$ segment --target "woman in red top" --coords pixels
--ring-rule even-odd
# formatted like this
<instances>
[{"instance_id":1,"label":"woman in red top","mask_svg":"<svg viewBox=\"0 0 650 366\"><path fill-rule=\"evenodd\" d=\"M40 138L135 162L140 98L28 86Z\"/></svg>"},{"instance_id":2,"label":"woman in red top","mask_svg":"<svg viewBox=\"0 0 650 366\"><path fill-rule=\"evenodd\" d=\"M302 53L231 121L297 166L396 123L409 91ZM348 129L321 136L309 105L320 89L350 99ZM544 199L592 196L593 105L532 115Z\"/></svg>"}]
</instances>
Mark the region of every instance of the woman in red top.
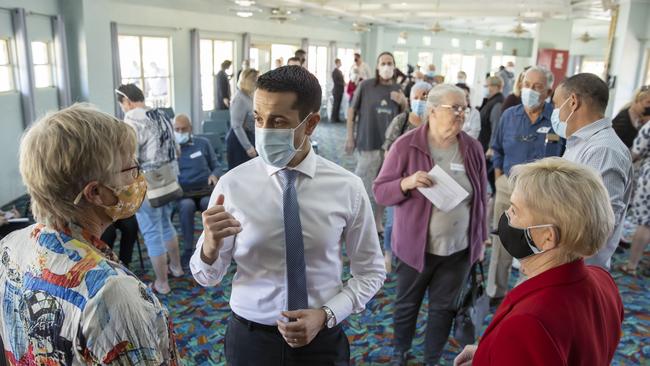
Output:
<instances>
[{"instance_id":1,"label":"woman in red top","mask_svg":"<svg viewBox=\"0 0 650 366\"><path fill-rule=\"evenodd\" d=\"M592 169L557 158L549 158L514 168L509 181L514 188L511 198L511 205L499 222L498 234L506 250L514 257L520 259L522 271L529 279L511 291L500 306L478 345L467 346L454 362L457 366L507 365L555 365L588 366L609 365L620 339L623 316L623 305L617 288L611 276L599 267L585 265L583 259L594 254L603 246L613 227L614 218L608 196L601 179Z\"/></svg>"}]
</instances>

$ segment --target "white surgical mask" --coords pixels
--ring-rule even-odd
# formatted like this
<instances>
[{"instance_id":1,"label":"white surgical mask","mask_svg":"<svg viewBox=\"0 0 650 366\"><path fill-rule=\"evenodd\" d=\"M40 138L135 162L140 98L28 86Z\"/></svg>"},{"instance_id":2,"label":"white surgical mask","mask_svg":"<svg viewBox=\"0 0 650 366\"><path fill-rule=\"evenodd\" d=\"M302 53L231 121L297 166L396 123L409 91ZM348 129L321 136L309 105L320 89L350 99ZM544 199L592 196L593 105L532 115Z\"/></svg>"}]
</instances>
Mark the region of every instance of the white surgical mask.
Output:
<instances>
[{"instance_id":1,"label":"white surgical mask","mask_svg":"<svg viewBox=\"0 0 650 366\"><path fill-rule=\"evenodd\" d=\"M554 109L551 117L551 121L553 129L559 136L566 139L566 130L568 121L571 117L575 111L572 111L570 115L567 117L566 121L560 121L560 112L564 106L570 100L568 99L558 108Z\"/></svg>"},{"instance_id":2,"label":"white surgical mask","mask_svg":"<svg viewBox=\"0 0 650 366\"><path fill-rule=\"evenodd\" d=\"M394 75L394 66L390 65L381 65L379 68L379 74L381 78L385 80L392 79Z\"/></svg>"},{"instance_id":3,"label":"white surgical mask","mask_svg":"<svg viewBox=\"0 0 650 366\"><path fill-rule=\"evenodd\" d=\"M279 168L285 168L290 161L294 158L298 151L304 151L300 148L304 145L307 135L306 135L297 150L294 144L294 133L312 114L311 112L299 125L292 129L283 129L263 128L255 127L255 146L258 153L266 164Z\"/></svg>"},{"instance_id":4,"label":"white surgical mask","mask_svg":"<svg viewBox=\"0 0 650 366\"><path fill-rule=\"evenodd\" d=\"M175 136L175 139L178 144L184 144L188 142L190 138L190 133L184 133L174 132Z\"/></svg>"},{"instance_id":5,"label":"white surgical mask","mask_svg":"<svg viewBox=\"0 0 650 366\"><path fill-rule=\"evenodd\" d=\"M521 92L521 96L522 104L526 107L530 109L537 107L540 103L540 93L530 88L522 88Z\"/></svg>"}]
</instances>

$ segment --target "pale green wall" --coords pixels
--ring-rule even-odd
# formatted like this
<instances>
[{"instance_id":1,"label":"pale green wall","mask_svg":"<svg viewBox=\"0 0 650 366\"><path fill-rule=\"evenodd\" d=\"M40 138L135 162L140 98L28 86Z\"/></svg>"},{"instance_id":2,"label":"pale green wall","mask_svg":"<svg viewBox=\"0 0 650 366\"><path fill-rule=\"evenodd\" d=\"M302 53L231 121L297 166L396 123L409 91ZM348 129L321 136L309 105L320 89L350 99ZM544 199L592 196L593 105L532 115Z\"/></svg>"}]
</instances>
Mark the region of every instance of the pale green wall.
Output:
<instances>
[{"instance_id":1,"label":"pale green wall","mask_svg":"<svg viewBox=\"0 0 650 366\"><path fill-rule=\"evenodd\" d=\"M0 176L0 205L16 198L25 192L18 169L18 152L19 142L23 132L22 112L19 92L0 93L0 116L2 116L2 130L0 134L0 155L3 160L3 172ZM32 12L27 14L28 37L33 41L52 41L52 28L50 18L36 13L49 14L57 14L57 2L53 0L34 0L12 1L0 0L0 7L7 8L24 7ZM59 109L56 88L35 89L34 97L37 117L41 116L48 111ZM9 12L0 10L0 37L9 39L13 39L13 31ZM13 55L15 59L15 50L12 50ZM15 85L19 80L15 78Z\"/></svg>"},{"instance_id":2,"label":"pale green wall","mask_svg":"<svg viewBox=\"0 0 650 366\"><path fill-rule=\"evenodd\" d=\"M307 37L315 43L327 43L335 39L341 44L354 45L360 43L360 36L345 29L338 30L325 26L312 26L317 20L306 17L294 24L279 24L274 22L145 6L110 0L0 0L0 7L10 8L23 7L28 11L27 23L29 37L33 40L51 40L52 34L50 19L36 13L49 15L62 14L66 22L69 57L71 92L74 101L87 101L112 114L114 107L109 23L116 20L120 32L170 36L172 47L173 103L176 111L188 113L190 109L190 29L200 28L201 36L236 40L239 59L243 32L251 32L253 42L263 40L280 40L300 45L300 39ZM25 192L18 171L17 153L22 130L22 116L19 93L0 93L0 112L3 117L3 130L0 136L0 156L7 159L4 174L0 176L0 204L10 201ZM36 112L39 117L49 111L58 109L56 88L36 89L35 96ZM10 14L5 11L0 11L0 37L13 38ZM236 65L242 61L235 59Z\"/></svg>"}]
</instances>

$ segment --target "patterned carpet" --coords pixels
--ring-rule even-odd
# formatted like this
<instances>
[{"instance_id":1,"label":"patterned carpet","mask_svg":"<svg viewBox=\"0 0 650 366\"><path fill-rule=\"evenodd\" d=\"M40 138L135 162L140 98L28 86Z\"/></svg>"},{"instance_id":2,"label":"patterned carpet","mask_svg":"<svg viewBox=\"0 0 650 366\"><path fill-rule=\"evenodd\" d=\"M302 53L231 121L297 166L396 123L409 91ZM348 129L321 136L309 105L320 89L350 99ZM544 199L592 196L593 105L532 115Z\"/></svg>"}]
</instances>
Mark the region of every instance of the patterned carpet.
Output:
<instances>
[{"instance_id":1,"label":"patterned carpet","mask_svg":"<svg viewBox=\"0 0 650 366\"><path fill-rule=\"evenodd\" d=\"M195 283L189 274L171 281L173 290L170 295L158 297L170 308L175 326L179 351L183 365L223 365L225 361L222 350L227 318L230 313L228 302L230 291L230 282L235 268L231 265L231 270L220 286L213 288L203 288ZM390 273L385 285L368 305L365 312L350 317L345 324L346 332L350 340L352 365L371 365L388 364L392 350L392 316L396 281ZM614 271L614 276L621 292L625 306L625 318L622 337L612 365L650 365L650 297L648 293L650 281L647 277L635 278ZM350 170L355 166L354 157L345 155L342 148L345 134L344 125L324 122L318 127L315 139L318 143L318 153ZM426 298L421 310L413 348L411 365L421 364L423 357L423 348ZM440 365L450 365L460 349L454 340L450 338ZM152 281L150 263L145 257L145 273L140 276L146 281ZM617 253L614 258L614 264L620 263L627 257L627 253ZM650 268L648 252L640 268ZM512 284L516 281L517 271L513 269ZM132 267L140 266L136 258ZM486 327L490 320L490 315L486 320ZM634 228L626 228L628 233Z\"/></svg>"}]
</instances>

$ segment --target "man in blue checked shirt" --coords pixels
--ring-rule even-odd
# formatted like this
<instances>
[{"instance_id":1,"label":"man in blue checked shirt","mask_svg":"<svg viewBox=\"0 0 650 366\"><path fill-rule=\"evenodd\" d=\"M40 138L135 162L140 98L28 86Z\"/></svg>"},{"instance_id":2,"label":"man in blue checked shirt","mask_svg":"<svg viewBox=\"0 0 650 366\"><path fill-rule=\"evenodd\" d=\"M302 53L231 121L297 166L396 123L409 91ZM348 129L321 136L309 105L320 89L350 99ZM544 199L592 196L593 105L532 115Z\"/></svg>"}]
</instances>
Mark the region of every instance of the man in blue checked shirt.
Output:
<instances>
[{"instance_id":1,"label":"man in blue checked shirt","mask_svg":"<svg viewBox=\"0 0 650 366\"><path fill-rule=\"evenodd\" d=\"M522 104L510 108L504 111L491 143L493 154L492 162L495 169L495 180L496 192L494 200L493 223L493 228L497 227L501 216L510 204L510 197L512 192L507 181L511 168L516 165L526 163L551 156L561 156L566 142L553 131L551 120L553 105L544 101L550 96L553 83L553 75L547 69L540 67L532 67L525 74L521 95ZM487 294L493 299L492 303L498 303L507 293L512 256L503 247L498 237L494 235L488 277Z\"/></svg>"},{"instance_id":2,"label":"man in blue checked shirt","mask_svg":"<svg viewBox=\"0 0 650 366\"><path fill-rule=\"evenodd\" d=\"M192 125L188 116L184 114L178 114L174 121L175 139L180 146L181 152L178 162L179 168L179 182L184 192L184 197L177 201L184 244L184 252L182 258L183 263L187 263L194 250L194 215L198 208L202 213L208 206L210 196L219 178L221 168L216 153L207 139L192 135Z\"/></svg>"}]
</instances>

